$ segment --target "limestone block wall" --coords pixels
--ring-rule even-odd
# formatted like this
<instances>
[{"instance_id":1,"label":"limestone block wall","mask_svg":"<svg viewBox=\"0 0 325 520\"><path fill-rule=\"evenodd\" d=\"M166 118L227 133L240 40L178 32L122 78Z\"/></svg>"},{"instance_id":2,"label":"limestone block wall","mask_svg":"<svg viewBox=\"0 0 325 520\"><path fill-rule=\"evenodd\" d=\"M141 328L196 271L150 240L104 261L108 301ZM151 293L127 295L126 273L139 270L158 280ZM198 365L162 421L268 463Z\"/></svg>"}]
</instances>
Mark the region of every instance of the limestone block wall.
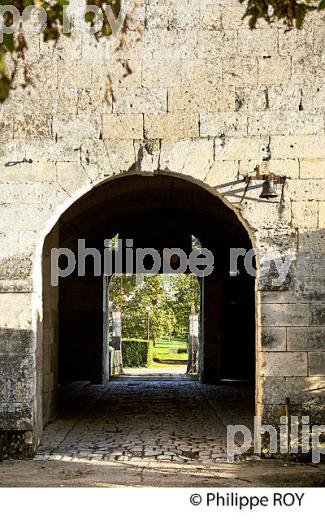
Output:
<instances>
[{"instance_id":1,"label":"limestone block wall","mask_svg":"<svg viewBox=\"0 0 325 520\"><path fill-rule=\"evenodd\" d=\"M257 412L271 419L288 396L294 409L324 419L325 357L324 239L325 227L325 143L324 120L325 102L324 21L319 14L309 17L303 30L287 32L280 26L261 25L253 32L241 18L242 9L236 0L128 0L129 24L124 46L119 47L117 41L97 42L90 36L77 32L69 38L62 38L58 45L44 44L37 35L30 36L26 62L34 85L22 88L23 73L18 74L11 98L0 107L0 382L0 428L27 431L35 429L38 405L36 367L38 349L43 348L42 249L45 237L68 206L93 187L118 175L163 173L183 176L206 187L232 207L248 230L258 252L259 266L263 266L268 253L277 251L284 260L289 254L293 261L290 274L280 288L274 284L275 271L259 278L257 285ZM253 183L245 199L241 202L244 186L241 178L264 160L271 172L287 176L284 206L259 200L260 183Z\"/></svg>"}]
</instances>

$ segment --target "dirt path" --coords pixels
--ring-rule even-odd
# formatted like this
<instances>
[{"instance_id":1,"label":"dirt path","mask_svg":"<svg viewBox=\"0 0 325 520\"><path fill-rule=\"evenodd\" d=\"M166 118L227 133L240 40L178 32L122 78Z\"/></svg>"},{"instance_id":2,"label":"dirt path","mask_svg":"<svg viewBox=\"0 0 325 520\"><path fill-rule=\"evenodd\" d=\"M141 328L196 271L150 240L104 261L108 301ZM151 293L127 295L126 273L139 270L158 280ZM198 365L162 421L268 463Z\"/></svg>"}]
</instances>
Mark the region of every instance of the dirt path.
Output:
<instances>
[{"instance_id":1,"label":"dirt path","mask_svg":"<svg viewBox=\"0 0 325 520\"><path fill-rule=\"evenodd\" d=\"M325 487L325 465L310 465L290 464L285 466L283 462L275 461L247 462L232 464L223 463L208 465L148 462L136 463L101 462L93 461L80 463L57 461L13 461L0 464L0 487L195 487L282 487L286 486L295 487Z\"/></svg>"}]
</instances>

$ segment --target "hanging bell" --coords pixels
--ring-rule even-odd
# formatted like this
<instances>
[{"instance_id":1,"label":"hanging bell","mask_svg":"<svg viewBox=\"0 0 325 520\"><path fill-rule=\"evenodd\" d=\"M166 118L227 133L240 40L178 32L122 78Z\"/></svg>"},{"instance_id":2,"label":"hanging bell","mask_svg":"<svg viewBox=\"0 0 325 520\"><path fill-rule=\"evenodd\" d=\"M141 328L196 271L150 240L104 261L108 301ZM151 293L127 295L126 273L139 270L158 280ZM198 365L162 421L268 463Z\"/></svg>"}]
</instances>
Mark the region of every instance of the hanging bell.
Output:
<instances>
[{"instance_id":1,"label":"hanging bell","mask_svg":"<svg viewBox=\"0 0 325 520\"><path fill-rule=\"evenodd\" d=\"M278 196L277 192L274 185L274 181L270 180L266 180L263 184L263 188L262 192L260 196L261 199L266 199L277 198Z\"/></svg>"}]
</instances>

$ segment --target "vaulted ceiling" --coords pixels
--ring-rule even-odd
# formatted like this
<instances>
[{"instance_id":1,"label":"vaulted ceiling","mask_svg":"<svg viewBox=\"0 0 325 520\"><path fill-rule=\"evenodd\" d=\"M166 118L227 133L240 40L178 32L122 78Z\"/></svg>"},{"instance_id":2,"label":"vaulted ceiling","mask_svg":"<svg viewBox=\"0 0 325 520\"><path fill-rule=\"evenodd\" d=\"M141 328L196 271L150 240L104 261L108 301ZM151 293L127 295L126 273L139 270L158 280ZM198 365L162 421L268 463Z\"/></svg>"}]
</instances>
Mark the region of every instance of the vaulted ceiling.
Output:
<instances>
[{"instance_id":1,"label":"vaulted ceiling","mask_svg":"<svg viewBox=\"0 0 325 520\"><path fill-rule=\"evenodd\" d=\"M70 207L60 219L60 240L62 246L72 247L77 238L83 238L92 243L100 242L117 234L125 238L132 238L143 247L184 247L191 235L196 236L207 247L212 244L231 243L238 246L250 243L247 232L233 211L226 206L222 201L203 188L189 181L164 174L156 174L152 176L144 176L133 174L108 181L90 191Z\"/></svg>"}]
</instances>

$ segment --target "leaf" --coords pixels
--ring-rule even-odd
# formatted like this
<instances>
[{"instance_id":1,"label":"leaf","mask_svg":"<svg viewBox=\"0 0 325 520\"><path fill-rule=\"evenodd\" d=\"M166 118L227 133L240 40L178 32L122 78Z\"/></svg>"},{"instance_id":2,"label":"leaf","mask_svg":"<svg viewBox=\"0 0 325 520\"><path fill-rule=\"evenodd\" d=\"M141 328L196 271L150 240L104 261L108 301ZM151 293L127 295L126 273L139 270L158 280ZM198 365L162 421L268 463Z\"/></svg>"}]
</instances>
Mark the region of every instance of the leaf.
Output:
<instances>
[{"instance_id":1,"label":"leaf","mask_svg":"<svg viewBox=\"0 0 325 520\"><path fill-rule=\"evenodd\" d=\"M9 97L10 87L10 79L4 74L0 73L0 103L2 103Z\"/></svg>"},{"instance_id":2,"label":"leaf","mask_svg":"<svg viewBox=\"0 0 325 520\"><path fill-rule=\"evenodd\" d=\"M15 47L14 40L14 35L12 34L4 34L3 37L3 43L6 48L9 52L13 52Z\"/></svg>"}]
</instances>

